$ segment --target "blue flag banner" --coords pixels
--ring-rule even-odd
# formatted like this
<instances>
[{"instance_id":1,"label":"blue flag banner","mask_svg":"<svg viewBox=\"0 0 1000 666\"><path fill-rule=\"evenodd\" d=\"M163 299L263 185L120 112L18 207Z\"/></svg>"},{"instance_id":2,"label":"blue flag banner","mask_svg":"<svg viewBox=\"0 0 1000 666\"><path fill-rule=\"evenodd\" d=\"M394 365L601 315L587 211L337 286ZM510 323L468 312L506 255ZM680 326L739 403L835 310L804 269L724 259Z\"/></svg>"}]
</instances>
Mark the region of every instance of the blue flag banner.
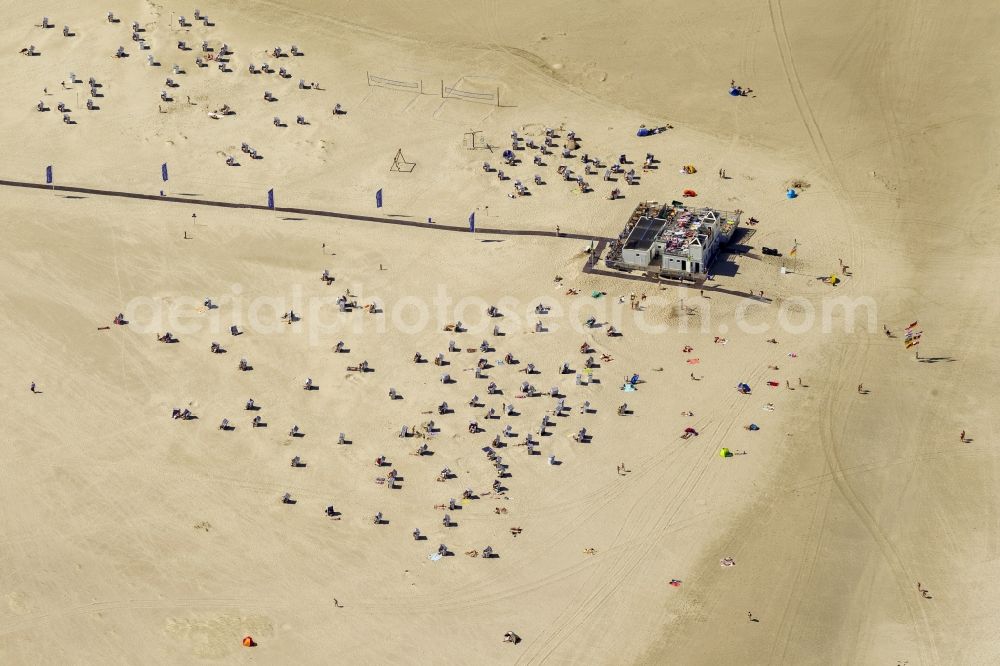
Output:
<instances>
[{"instance_id":1,"label":"blue flag banner","mask_svg":"<svg viewBox=\"0 0 1000 666\"><path fill-rule=\"evenodd\" d=\"M161 166L161 174L163 182L167 182L168 180L168 172L167 163L163 163Z\"/></svg>"},{"instance_id":2,"label":"blue flag banner","mask_svg":"<svg viewBox=\"0 0 1000 666\"><path fill-rule=\"evenodd\" d=\"M47 165L45 170L45 174L46 184L53 184L53 168L51 165Z\"/></svg>"},{"instance_id":3,"label":"blue flag banner","mask_svg":"<svg viewBox=\"0 0 1000 666\"><path fill-rule=\"evenodd\" d=\"M381 208L383 204L383 190L380 188L376 193L375 197L376 201L376 207Z\"/></svg>"},{"instance_id":4,"label":"blue flag banner","mask_svg":"<svg viewBox=\"0 0 1000 666\"><path fill-rule=\"evenodd\" d=\"M474 232L475 230L475 214L474 212L470 214L469 218L469 222L470 232Z\"/></svg>"},{"instance_id":5,"label":"blue flag banner","mask_svg":"<svg viewBox=\"0 0 1000 666\"><path fill-rule=\"evenodd\" d=\"M274 205L274 192L273 188L267 191L267 204L268 208L273 210L275 206Z\"/></svg>"}]
</instances>

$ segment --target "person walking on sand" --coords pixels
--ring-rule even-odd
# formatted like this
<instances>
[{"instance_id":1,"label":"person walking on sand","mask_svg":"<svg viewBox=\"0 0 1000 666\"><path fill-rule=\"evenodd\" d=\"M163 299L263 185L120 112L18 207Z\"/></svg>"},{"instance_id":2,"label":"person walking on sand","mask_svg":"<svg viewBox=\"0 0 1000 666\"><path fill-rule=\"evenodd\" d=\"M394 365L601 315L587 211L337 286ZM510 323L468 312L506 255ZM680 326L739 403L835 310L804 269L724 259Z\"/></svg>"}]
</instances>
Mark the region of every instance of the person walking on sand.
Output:
<instances>
[{"instance_id":1,"label":"person walking on sand","mask_svg":"<svg viewBox=\"0 0 1000 666\"><path fill-rule=\"evenodd\" d=\"M857 388L857 392L860 394L864 392L863 384L859 384Z\"/></svg>"},{"instance_id":2,"label":"person walking on sand","mask_svg":"<svg viewBox=\"0 0 1000 666\"><path fill-rule=\"evenodd\" d=\"M36 388L36 384L35 382L31 382L30 386L30 390L33 394L37 393ZM964 430L963 432L963 440L964 438Z\"/></svg>"},{"instance_id":3,"label":"person walking on sand","mask_svg":"<svg viewBox=\"0 0 1000 666\"><path fill-rule=\"evenodd\" d=\"M960 434L960 440L961 442L965 442L966 438L966 431L962 430ZM34 384L32 384L32 390L34 393Z\"/></svg>"},{"instance_id":4,"label":"person walking on sand","mask_svg":"<svg viewBox=\"0 0 1000 666\"><path fill-rule=\"evenodd\" d=\"M556 225L556 231L557 237L561 235L560 225Z\"/></svg>"}]
</instances>

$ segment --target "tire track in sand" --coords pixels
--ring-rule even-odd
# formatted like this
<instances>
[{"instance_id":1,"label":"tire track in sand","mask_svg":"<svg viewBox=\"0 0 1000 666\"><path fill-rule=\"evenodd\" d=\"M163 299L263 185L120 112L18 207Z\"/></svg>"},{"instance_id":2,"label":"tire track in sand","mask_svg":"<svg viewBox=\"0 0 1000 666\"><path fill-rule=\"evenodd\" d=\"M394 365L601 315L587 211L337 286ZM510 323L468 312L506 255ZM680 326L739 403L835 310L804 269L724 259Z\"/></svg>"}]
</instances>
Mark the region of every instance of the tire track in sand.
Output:
<instances>
[{"instance_id":1,"label":"tire track in sand","mask_svg":"<svg viewBox=\"0 0 1000 666\"><path fill-rule=\"evenodd\" d=\"M743 410L733 411L739 398L735 396L731 396L726 413L732 414L727 426L717 432L700 463L692 466L682 482L678 491L651 524L636 519L632 526L627 525L636 509L647 504L646 498L654 492L661 492L661 487L654 477L648 487L644 489L622 521L622 525L615 537L616 543L624 531L634 541L636 532L644 532L655 536L616 561L606 570L595 570L592 579L602 574L602 582L581 602L565 609L556 619L550 629L542 633L515 663L543 663L602 607L609 597L618 590L622 581L643 563L648 554L671 525L712 464L717 446L726 440Z\"/></svg>"},{"instance_id":2,"label":"tire track in sand","mask_svg":"<svg viewBox=\"0 0 1000 666\"><path fill-rule=\"evenodd\" d=\"M806 95L794 61L785 23L780 0L768 0L771 21L782 66L797 110L814 150L834 188L832 193L839 207L849 213L848 218L858 219L857 213L846 197L846 192L825 138ZM855 225L849 224L845 226L849 236L850 246L847 254L856 271L860 271L864 265L864 255L855 249L860 245Z\"/></svg>"},{"instance_id":3,"label":"tire track in sand","mask_svg":"<svg viewBox=\"0 0 1000 666\"><path fill-rule=\"evenodd\" d=\"M837 440L842 440L850 421L844 416L849 410L844 397L854 395L851 389L858 369L864 365L868 350L867 338L862 338L858 349L853 358L849 358L850 350L844 346L839 362L835 363L836 373L832 379L826 402L821 412L823 416L823 426L819 432L822 448L833 477L833 483L878 547L880 554L892 573L907 611L914 632L913 643L920 649L920 663L940 663L936 646L931 633L926 612L916 601L910 590L911 577L907 572L898 551L881 530L872 512L848 482L839 454ZM841 416L838 436L834 436L834 414L835 409ZM787 644L783 646L780 662L784 660Z\"/></svg>"}]
</instances>

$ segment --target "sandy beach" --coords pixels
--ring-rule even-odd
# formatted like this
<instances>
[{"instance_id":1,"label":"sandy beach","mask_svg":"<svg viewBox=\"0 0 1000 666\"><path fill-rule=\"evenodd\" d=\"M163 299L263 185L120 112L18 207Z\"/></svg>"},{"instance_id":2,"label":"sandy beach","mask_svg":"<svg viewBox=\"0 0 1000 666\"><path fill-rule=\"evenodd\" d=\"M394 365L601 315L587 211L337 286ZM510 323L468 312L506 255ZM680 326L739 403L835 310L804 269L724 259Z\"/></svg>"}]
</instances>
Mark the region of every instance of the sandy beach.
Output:
<instances>
[{"instance_id":1,"label":"sandy beach","mask_svg":"<svg viewBox=\"0 0 1000 666\"><path fill-rule=\"evenodd\" d=\"M188 4L5 6L5 90L0 345L0 462L0 660L4 663L273 663L724 664L990 664L1000 657L989 610L1000 587L992 393L997 362L989 336L998 315L987 293L996 264L997 88L991 84L1000 18L985 2L959 7L763 2L725 8L643 1L628 7L569 4L244 2ZM604 260L640 202L676 202L741 213L740 230L703 277L684 282L615 271Z\"/></svg>"}]
</instances>

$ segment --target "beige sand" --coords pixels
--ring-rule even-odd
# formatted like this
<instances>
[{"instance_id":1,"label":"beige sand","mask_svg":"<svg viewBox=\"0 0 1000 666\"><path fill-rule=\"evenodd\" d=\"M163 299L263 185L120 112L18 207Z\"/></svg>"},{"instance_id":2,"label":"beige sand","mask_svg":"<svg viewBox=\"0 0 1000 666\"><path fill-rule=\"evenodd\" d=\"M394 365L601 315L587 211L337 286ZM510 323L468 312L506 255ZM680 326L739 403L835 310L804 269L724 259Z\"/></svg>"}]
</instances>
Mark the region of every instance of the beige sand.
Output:
<instances>
[{"instance_id":1,"label":"beige sand","mask_svg":"<svg viewBox=\"0 0 1000 666\"><path fill-rule=\"evenodd\" d=\"M647 2L628 7L448 2L434 6L256 2L200 6L217 25L180 34L168 21L194 7L137 3L114 8L123 23L108 25L105 6L5 8L5 179L38 181L51 163L58 183L156 194L161 162L170 163L169 194L260 204L273 186L278 204L461 225L474 210L480 225L613 236L639 198L670 200L690 186L706 204L741 208L762 221L749 244L799 250L790 276L754 253L706 294L582 273L584 240L458 234L310 217L3 188L2 439L0 658L6 663L244 661L398 663L993 663L999 650L990 634L997 548L990 396L995 361L989 352L995 199L994 20L987 9L771 3L733 10ZM485 494L496 475L480 450L509 421L523 436L553 404L549 398L512 399L524 376L505 366L488 371L496 380L523 415L486 424L465 402L486 387L468 371L480 354L452 354L455 385L439 384L440 368L410 363L414 351L435 355L453 338L472 348L484 337L541 370L536 387L561 386L572 408L531 459L520 446L500 450L512 473L505 499ZM479 166L500 156L463 146L463 133L479 129L494 146L559 125L578 131L592 156L658 154L662 166L616 203L596 176L594 194L574 194L550 166L510 168L533 192L516 200ZM477 303L501 303L505 336L444 333L451 308L418 327L402 304L432 301L443 290L453 300L474 299L462 319L488 328ZM822 316L831 296L874 301L874 331L835 312L831 329L783 330L779 317ZM173 43L204 39L234 48L233 73L198 69ZM554 372L564 360L580 368L583 339L612 356L585 388ZM429 458L408 455L422 440L397 438L400 426L432 418L442 427ZM309 306L349 289L386 313L345 315ZM920 320L922 362L880 331ZM501 95L502 107L439 97L440 83ZM84 111L86 85L60 88L70 70L103 83L100 111ZM540 299L562 310L552 331L535 335L529 310ZM590 309L624 331L620 339L574 330ZM128 35L133 18L143 24L161 67L150 68ZM365 73L424 84L423 96L367 86ZM468 487L480 492L443 526L437 505ZM405 477L398 491L374 483L381 453ZM174 62L184 65L173 103L156 103ZM270 427L253 430L241 405L252 395ZM291 79L246 73L247 63L288 66ZM835 290L815 278L837 271L840 258L853 273ZM632 292L650 295L639 319L617 299ZM418 165L410 175L387 172L399 148ZM664 136L635 138L639 123L674 125ZM295 43L306 56L274 60L265 50ZM758 96L732 100L725 91L734 76ZM634 371L647 382L625 397L618 385ZM745 312L747 290L764 290L769 302ZM152 307L177 317L161 329L147 320ZM463 554L488 544L501 556L489 562ZM810 184L794 202L782 195L793 179ZM199 420L171 421L172 407L190 407ZM206 114L225 102L238 114L214 121ZM73 107L74 127L59 122L58 101ZM251 331L235 339L226 330L237 315ZM291 306L305 318L290 327L277 318ZM376 371L362 376L344 369L364 358ZM453 416L427 416L444 399L457 409ZM158 345L153 332L170 329L182 340ZM132 323L98 332L124 309ZM584 446L569 436L583 425L594 435ZM456 556L426 559L443 541ZM296 90L298 78L320 82L322 90ZM30 59L15 52L30 43L43 53ZM316 279L324 268L338 278L330 288ZM524 639L515 647L500 641L509 629ZM753 396L736 394L736 381L753 383ZM32 28L47 11L57 29ZM243 140L265 159L242 159ZM221 305L208 313L196 307L207 296ZM331 502L343 515L337 522L322 514ZM377 188L385 189L385 209L373 209ZM249 374L235 370L242 355L255 366ZM719 459L720 446L749 454ZM445 465L459 478L434 482ZM771 328L750 333L736 319ZM613 415L626 399L635 415ZM487 432L465 432L473 416ZM230 352L210 355L213 339ZM341 338L352 352L330 352ZM294 422L306 437L285 436ZM122 44L131 58L109 57ZM598 412L578 414L583 399Z\"/></svg>"}]
</instances>

